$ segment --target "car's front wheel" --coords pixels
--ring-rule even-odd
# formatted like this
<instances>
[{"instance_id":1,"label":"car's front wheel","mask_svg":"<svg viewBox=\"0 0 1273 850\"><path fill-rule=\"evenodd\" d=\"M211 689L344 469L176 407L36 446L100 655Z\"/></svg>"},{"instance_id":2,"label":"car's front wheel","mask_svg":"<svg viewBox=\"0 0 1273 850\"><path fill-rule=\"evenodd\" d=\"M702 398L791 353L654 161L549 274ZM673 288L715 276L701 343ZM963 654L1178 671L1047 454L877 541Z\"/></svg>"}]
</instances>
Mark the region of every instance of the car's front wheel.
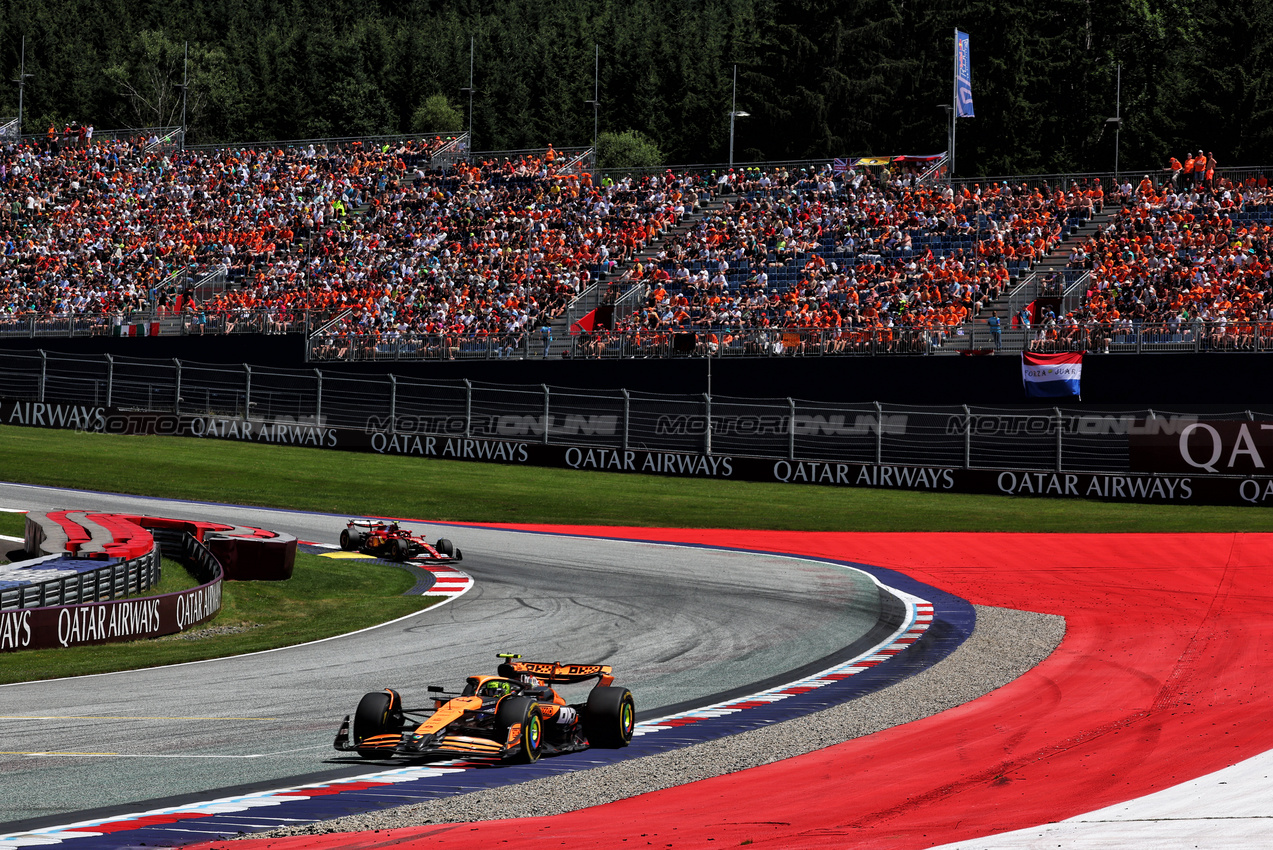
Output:
<instances>
[{"instance_id":1,"label":"car's front wheel","mask_svg":"<svg viewBox=\"0 0 1273 850\"><path fill-rule=\"evenodd\" d=\"M532 763L538 760L542 749L543 737L543 721L539 706L536 700L526 697L505 697L498 706L496 717L496 727L504 732L507 740L507 731L520 725L520 739L516 752L507 757L511 760L527 763Z\"/></svg>"},{"instance_id":2,"label":"car's front wheel","mask_svg":"<svg viewBox=\"0 0 1273 850\"><path fill-rule=\"evenodd\" d=\"M359 755L364 758L386 758L392 756L394 751L393 747L361 747L362 742L380 735L400 732L402 727L401 706L401 699L396 691L387 690L368 693L361 699L355 712L352 733L353 742Z\"/></svg>"}]
</instances>

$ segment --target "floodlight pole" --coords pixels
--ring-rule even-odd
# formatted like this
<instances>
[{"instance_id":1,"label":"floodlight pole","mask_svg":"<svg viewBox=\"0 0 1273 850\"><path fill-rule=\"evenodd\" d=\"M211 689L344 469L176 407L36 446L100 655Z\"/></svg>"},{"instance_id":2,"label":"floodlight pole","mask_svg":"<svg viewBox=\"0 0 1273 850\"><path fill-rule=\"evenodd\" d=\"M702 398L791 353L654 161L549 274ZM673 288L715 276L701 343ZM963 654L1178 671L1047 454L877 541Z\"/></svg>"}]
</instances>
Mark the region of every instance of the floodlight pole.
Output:
<instances>
[{"instance_id":1,"label":"floodlight pole","mask_svg":"<svg viewBox=\"0 0 1273 850\"><path fill-rule=\"evenodd\" d=\"M469 137L468 148L470 159L474 150L473 139L473 98L475 90L474 87L474 52L475 36L471 35L470 42L470 85L466 88L460 89L461 92L467 92L469 96L469 127L468 131Z\"/></svg>"},{"instance_id":2,"label":"floodlight pole","mask_svg":"<svg viewBox=\"0 0 1273 850\"><path fill-rule=\"evenodd\" d=\"M25 37L23 35L21 45L21 53L19 77L13 81L18 83L19 91L18 126L18 141L21 142L24 94L25 80L34 76L25 72Z\"/></svg>"},{"instance_id":3,"label":"floodlight pole","mask_svg":"<svg viewBox=\"0 0 1273 850\"><path fill-rule=\"evenodd\" d=\"M593 160L592 169L595 174L599 168L597 152L598 126L599 94L599 44L594 44L595 57L594 72L594 98L584 103L593 105L594 111L594 126L592 150Z\"/></svg>"},{"instance_id":4,"label":"floodlight pole","mask_svg":"<svg viewBox=\"0 0 1273 850\"><path fill-rule=\"evenodd\" d=\"M750 113L738 110L736 105L737 83L737 65L735 63L733 73L733 91L730 114L729 166L732 169L734 162L734 157L735 119L741 117L749 117Z\"/></svg>"},{"instance_id":5,"label":"floodlight pole","mask_svg":"<svg viewBox=\"0 0 1273 850\"><path fill-rule=\"evenodd\" d=\"M955 36L956 48L954 52L952 82L952 99L950 120L949 141L950 173L951 177L955 175L956 159L956 134L958 111L958 79L959 75L958 60L958 39L959 31L957 26L954 30Z\"/></svg>"},{"instance_id":6,"label":"floodlight pole","mask_svg":"<svg viewBox=\"0 0 1273 850\"><path fill-rule=\"evenodd\" d=\"M1121 62L1117 64L1116 77L1116 121L1115 125L1116 129L1115 158L1114 169L1116 182L1118 181L1119 173L1119 154L1121 126Z\"/></svg>"},{"instance_id":7,"label":"floodlight pole","mask_svg":"<svg viewBox=\"0 0 1273 850\"><path fill-rule=\"evenodd\" d=\"M736 98L737 88L737 65L735 62L733 70L733 82L730 121L729 167L732 169L734 161L735 120L737 116ZM709 371L710 369L710 359L709 361Z\"/></svg>"},{"instance_id":8,"label":"floodlight pole","mask_svg":"<svg viewBox=\"0 0 1273 850\"><path fill-rule=\"evenodd\" d=\"M593 101L594 111L594 129L593 140L594 162L596 157L596 148L598 132L599 88L599 44L594 44L594 97Z\"/></svg>"},{"instance_id":9,"label":"floodlight pole","mask_svg":"<svg viewBox=\"0 0 1273 850\"><path fill-rule=\"evenodd\" d=\"M470 47L470 75L469 98L469 132L470 138L469 145L470 153L473 149L473 106L474 82L475 36L471 34Z\"/></svg>"},{"instance_id":10,"label":"floodlight pole","mask_svg":"<svg viewBox=\"0 0 1273 850\"><path fill-rule=\"evenodd\" d=\"M186 136L188 76L188 40L184 45L183 68L183 82L180 87L182 91L181 145L183 151Z\"/></svg>"}]
</instances>

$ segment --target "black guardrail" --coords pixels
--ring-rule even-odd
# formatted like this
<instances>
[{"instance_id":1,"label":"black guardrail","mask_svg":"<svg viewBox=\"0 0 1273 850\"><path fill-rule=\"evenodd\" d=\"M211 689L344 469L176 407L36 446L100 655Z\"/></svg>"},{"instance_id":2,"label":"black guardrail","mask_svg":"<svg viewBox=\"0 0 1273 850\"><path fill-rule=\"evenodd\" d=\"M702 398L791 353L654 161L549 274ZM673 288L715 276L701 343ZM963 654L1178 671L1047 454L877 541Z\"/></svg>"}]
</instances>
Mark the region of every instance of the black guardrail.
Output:
<instances>
[{"instance_id":1,"label":"black guardrail","mask_svg":"<svg viewBox=\"0 0 1273 850\"><path fill-rule=\"evenodd\" d=\"M142 592L158 583L161 571L160 549L158 545L149 553L133 560L118 561L100 568L57 578L36 584L28 584L0 591L0 611L30 608L71 605L117 599Z\"/></svg>"}]
</instances>

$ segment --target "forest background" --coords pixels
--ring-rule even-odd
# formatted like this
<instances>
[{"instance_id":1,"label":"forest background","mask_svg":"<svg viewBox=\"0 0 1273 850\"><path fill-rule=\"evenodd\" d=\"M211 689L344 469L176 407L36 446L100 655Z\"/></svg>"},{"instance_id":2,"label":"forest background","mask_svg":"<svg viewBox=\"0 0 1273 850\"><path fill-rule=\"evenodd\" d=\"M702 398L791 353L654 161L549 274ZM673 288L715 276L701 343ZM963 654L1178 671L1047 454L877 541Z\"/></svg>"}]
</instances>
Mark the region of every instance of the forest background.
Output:
<instances>
[{"instance_id":1,"label":"forest background","mask_svg":"<svg viewBox=\"0 0 1273 850\"><path fill-rule=\"evenodd\" d=\"M1196 149L1214 151L1223 165L1263 165L1272 154L1273 0L851 0L434 0L6 0L0 8L0 72L16 81L23 36L26 44L25 133L78 121L109 128L180 124L184 46L189 47L188 142L194 144L456 130L469 126L470 44L473 58L472 125L476 150L589 145L594 132L594 68L598 73L597 123L604 136L631 132L657 146L665 163L718 163L727 160L735 64L738 84L735 161L770 161L872 154L926 154L945 150L955 27L970 34L975 117L958 122L958 172L967 175L1113 170L1115 108L1123 118L1119 154L1123 169L1149 170ZM0 85L0 117L18 114L18 85Z\"/></svg>"}]
</instances>

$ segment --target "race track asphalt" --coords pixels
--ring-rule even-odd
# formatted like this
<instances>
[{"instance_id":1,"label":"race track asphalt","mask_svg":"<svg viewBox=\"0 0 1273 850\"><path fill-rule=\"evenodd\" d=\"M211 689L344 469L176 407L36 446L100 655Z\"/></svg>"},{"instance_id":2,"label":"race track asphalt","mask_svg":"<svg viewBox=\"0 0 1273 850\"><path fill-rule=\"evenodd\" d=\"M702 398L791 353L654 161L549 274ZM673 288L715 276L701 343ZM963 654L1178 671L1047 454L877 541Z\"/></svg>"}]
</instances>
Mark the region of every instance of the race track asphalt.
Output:
<instances>
[{"instance_id":1,"label":"race track asphalt","mask_svg":"<svg viewBox=\"0 0 1273 850\"><path fill-rule=\"evenodd\" d=\"M476 579L472 591L440 607L368 631L285 650L173 667L0 687L0 784L0 833L205 796L207 792L245 791L366 772L366 763L341 757L330 748L336 725L366 691L395 686L409 702L429 684L455 685L467 675L492 669L496 652L513 651L535 659L613 664L621 682L633 690L644 718L664 709L711 702L720 695L836 659L874 626L881 611L877 587L862 573L808 560L653 543L623 542L508 530L413 523L415 530L452 538L464 551L463 569ZM204 519L265 527L317 542L335 543L343 517L0 484L0 507L40 510L76 508Z\"/></svg>"}]
</instances>

